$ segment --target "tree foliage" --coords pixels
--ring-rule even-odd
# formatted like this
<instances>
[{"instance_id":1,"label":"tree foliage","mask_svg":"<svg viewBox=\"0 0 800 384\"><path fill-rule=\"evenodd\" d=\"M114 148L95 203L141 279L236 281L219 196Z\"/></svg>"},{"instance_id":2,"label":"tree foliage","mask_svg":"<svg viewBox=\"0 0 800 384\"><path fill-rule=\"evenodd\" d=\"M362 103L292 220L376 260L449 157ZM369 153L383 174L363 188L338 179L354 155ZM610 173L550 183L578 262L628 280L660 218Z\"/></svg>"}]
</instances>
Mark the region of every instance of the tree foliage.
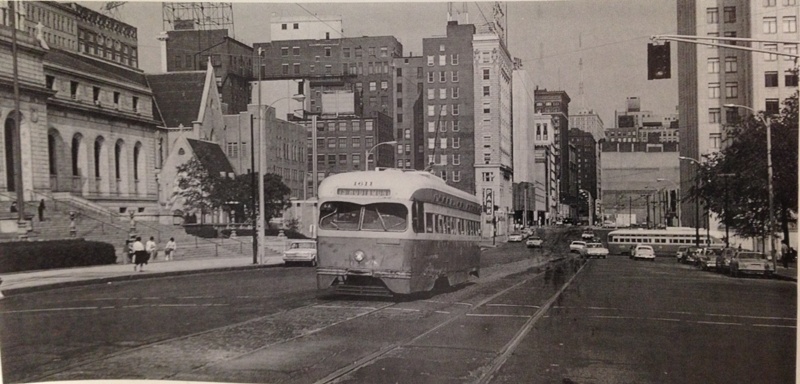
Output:
<instances>
[{"instance_id":1,"label":"tree foliage","mask_svg":"<svg viewBox=\"0 0 800 384\"><path fill-rule=\"evenodd\" d=\"M738 235L745 237L761 237L769 234L768 227L769 220L767 148L767 130L765 124L770 124L771 134L771 154L773 174L773 211L776 221L780 226L771 229L773 233L781 231L788 237L788 222L796 217L798 200L798 120L797 95L785 100L784 106L779 115L767 116L761 113L757 116L750 116L737 124L728 127L722 150L707 157L698 175L701 183L699 189L693 187L689 195L699 195L710 211L714 213Z\"/></svg>"},{"instance_id":2,"label":"tree foliage","mask_svg":"<svg viewBox=\"0 0 800 384\"><path fill-rule=\"evenodd\" d=\"M255 210L251 209L253 198L252 178L251 174L239 175L232 179L216 174L209 173L198 158L194 157L187 162L178 167L178 173L177 184L180 190L175 193L184 198L184 205L191 210L196 210L205 213L221 208L236 210L242 215L244 211L242 207L247 206L250 214L250 220L255 218ZM292 190L283 183L281 176L271 173L267 173L264 178L265 212L265 222L268 223L271 218L279 216L289 205L289 196ZM254 196L257 205L258 196Z\"/></svg>"}]
</instances>

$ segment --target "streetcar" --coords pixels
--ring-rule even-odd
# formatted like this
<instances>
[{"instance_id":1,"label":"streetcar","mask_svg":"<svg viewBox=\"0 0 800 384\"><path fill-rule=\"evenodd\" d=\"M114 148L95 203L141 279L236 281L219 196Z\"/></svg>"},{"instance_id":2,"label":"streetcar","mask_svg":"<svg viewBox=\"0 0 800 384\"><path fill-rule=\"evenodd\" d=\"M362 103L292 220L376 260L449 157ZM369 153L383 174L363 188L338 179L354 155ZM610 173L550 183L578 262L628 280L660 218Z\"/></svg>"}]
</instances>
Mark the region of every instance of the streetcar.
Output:
<instances>
[{"instance_id":1,"label":"streetcar","mask_svg":"<svg viewBox=\"0 0 800 384\"><path fill-rule=\"evenodd\" d=\"M656 254L661 256L674 255L680 247L691 246L696 244L696 232L695 228L682 227L671 227L664 229L625 229L615 230L608 233L607 242L610 254L625 255L630 255L633 247L640 244L652 246ZM724 245L724 236L721 232L712 230L710 231L700 230L699 243L701 247Z\"/></svg>"},{"instance_id":2,"label":"streetcar","mask_svg":"<svg viewBox=\"0 0 800 384\"><path fill-rule=\"evenodd\" d=\"M317 288L350 295L385 296L404 295L432 290L437 283L452 286L466 283L471 276L479 277L480 257L480 232L481 204L475 196L447 185L441 178L427 172L379 168L374 171L349 172L326 177L319 186L317 246L318 255Z\"/></svg>"}]
</instances>

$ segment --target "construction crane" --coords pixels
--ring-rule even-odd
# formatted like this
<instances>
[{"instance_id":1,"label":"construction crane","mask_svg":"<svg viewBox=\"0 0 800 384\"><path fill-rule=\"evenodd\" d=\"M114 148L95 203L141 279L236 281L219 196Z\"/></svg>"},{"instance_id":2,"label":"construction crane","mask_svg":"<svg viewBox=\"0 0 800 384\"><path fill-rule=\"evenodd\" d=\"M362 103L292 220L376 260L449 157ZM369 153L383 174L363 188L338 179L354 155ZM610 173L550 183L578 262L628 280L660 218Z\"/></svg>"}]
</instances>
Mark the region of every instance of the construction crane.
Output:
<instances>
[{"instance_id":1,"label":"construction crane","mask_svg":"<svg viewBox=\"0 0 800 384\"><path fill-rule=\"evenodd\" d=\"M127 2L125 1L109 1L111 2L106 2L102 5L101 10L103 13L115 19L119 19L119 8Z\"/></svg>"}]
</instances>

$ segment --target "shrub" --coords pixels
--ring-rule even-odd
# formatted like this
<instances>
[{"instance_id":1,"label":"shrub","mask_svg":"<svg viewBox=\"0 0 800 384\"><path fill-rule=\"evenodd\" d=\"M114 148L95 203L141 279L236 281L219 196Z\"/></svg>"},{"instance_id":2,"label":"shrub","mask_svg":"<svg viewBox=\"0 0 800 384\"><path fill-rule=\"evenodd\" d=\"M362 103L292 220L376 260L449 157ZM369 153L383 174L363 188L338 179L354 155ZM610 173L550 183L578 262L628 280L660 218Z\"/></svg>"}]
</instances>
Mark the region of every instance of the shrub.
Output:
<instances>
[{"instance_id":1,"label":"shrub","mask_svg":"<svg viewBox=\"0 0 800 384\"><path fill-rule=\"evenodd\" d=\"M283 230L285 236L290 239L308 239L308 237L294 230L288 229ZM251 229L236 229L237 237L249 237L253 236L254 231ZM280 229L268 228L265 231L265 236L278 236ZM220 232L220 236L225 238L229 238L231 234L231 229L221 229Z\"/></svg>"},{"instance_id":2,"label":"shrub","mask_svg":"<svg viewBox=\"0 0 800 384\"><path fill-rule=\"evenodd\" d=\"M217 238L218 234L217 230L213 224L189 224L183 226L187 234L204 238Z\"/></svg>"},{"instance_id":3,"label":"shrub","mask_svg":"<svg viewBox=\"0 0 800 384\"><path fill-rule=\"evenodd\" d=\"M34 270L38 270L112 264L116 264L116 258L114 246L108 243L93 241L87 241L83 239L22 242L12 242L0 243L0 273L7 273Z\"/></svg>"}]
</instances>

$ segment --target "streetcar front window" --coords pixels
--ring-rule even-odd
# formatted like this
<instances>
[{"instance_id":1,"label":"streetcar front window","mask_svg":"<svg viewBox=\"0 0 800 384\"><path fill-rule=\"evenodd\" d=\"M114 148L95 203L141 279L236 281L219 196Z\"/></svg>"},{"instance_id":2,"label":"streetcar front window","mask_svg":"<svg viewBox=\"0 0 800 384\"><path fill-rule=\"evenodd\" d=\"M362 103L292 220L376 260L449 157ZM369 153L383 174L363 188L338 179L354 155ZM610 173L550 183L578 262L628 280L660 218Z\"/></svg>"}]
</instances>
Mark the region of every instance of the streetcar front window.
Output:
<instances>
[{"instance_id":1,"label":"streetcar front window","mask_svg":"<svg viewBox=\"0 0 800 384\"><path fill-rule=\"evenodd\" d=\"M326 202L320 209L320 229L355 231L390 231L401 232L406 230L408 219L408 210L405 205L394 203L378 203L362 205L344 202Z\"/></svg>"}]
</instances>

